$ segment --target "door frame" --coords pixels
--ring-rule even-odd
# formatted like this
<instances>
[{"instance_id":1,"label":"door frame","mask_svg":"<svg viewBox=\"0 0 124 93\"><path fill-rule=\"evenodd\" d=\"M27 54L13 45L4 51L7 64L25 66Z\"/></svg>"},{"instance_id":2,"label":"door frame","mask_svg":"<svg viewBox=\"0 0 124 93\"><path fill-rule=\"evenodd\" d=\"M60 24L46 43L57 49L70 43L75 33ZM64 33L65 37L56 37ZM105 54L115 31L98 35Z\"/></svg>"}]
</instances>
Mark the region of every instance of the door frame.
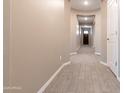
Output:
<instances>
[{"instance_id":1,"label":"door frame","mask_svg":"<svg viewBox=\"0 0 124 93\"><path fill-rule=\"evenodd\" d=\"M116 75L117 79L120 80L119 78L120 76L120 69L119 71L120 67L120 48L119 50L120 46L120 35L119 20L119 0L108 0L107 2L107 64L115 75ZM112 37L108 35L112 32L110 32L111 28L111 20L109 20L110 18L109 17L111 16L108 15L109 13L114 13L116 17L115 23L112 23L116 25L114 26L116 26L114 30L115 30L113 34L115 34L115 41L114 39L115 43L115 57L116 57L114 61L114 63L113 61L111 65L111 63L108 59L110 58L108 58L110 53L109 54L110 50L109 52L110 47L109 49L110 46L108 44L110 43L108 43L111 38L109 37ZM115 67L115 63L117 63L117 67ZM111 8L115 8L113 9L109 9ZM113 12L112 10L113 10L115 11ZM113 17L112 15L111 18ZM115 10L116 9L118 10Z\"/></svg>"}]
</instances>

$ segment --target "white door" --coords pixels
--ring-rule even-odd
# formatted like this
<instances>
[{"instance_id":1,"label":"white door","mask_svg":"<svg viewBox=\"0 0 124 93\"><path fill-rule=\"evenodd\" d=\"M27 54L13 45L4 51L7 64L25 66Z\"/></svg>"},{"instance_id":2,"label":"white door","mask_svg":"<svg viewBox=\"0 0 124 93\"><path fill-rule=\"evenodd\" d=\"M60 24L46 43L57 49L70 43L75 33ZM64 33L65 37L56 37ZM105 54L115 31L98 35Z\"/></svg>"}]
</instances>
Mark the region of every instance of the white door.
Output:
<instances>
[{"instance_id":1,"label":"white door","mask_svg":"<svg viewBox=\"0 0 124 93\"><path fill-rule=\"evenodd\" d=\"M119 38L118 40L119 31L118 27L119 23L118 16L119 15L118 12L118 5L117 0L108 0L107 5L107 62L112 71L114 72L117 77L118 75L118 64L119 66L118 61L118 56L119 56L118 52L119 50L118 51L119 46L118 48L119 44L118 46Z\"/></svg>"}]
</instances>

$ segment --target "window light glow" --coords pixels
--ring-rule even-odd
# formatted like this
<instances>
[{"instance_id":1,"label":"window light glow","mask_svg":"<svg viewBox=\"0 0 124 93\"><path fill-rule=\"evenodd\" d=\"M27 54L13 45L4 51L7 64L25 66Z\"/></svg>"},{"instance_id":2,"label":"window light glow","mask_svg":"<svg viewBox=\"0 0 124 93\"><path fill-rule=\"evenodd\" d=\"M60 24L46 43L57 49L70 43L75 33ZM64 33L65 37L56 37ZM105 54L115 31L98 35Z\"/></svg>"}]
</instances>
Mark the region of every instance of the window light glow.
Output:
<instances>
[{"instance_id":1,"label":"window light glow","mask_svg":"<svg viewBox=\"0 0 124 93\"><path fill-rule=\"evenodd\" d=\"M88 34L88 31L84 31L84 34Z\"/></svg>"}]
</instances>

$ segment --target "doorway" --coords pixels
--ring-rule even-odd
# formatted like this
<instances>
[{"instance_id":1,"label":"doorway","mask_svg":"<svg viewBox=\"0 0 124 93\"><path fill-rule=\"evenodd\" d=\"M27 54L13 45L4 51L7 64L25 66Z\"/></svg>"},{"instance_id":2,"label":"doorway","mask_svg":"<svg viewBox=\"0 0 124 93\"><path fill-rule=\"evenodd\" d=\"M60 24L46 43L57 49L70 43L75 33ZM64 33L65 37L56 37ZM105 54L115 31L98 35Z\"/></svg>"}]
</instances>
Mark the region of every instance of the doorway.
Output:
<instances>
[{"instance_id":1,"label":"doorway","mask_svg":"<svg viewBox=\"0 0 124 93\"><path fill-rule=\"evenodd\" d=\"M85 30L84 32L83 30L83 44L85 45L89 45L89 32Z\"/></svg>"},{"instance_id":2,"label":"doorway","mask_svg":"<svg viewBox=\"0 0 124 93\"><path fill-rule=\"evenodd\" d=\"M88 46L92 47L93 45L93 40L94 42L93 38L94 39L93 31L92 27L93 28L92 26L81 26L81 31L80 44L82 46Z\"/></svg>"}]
</instances>

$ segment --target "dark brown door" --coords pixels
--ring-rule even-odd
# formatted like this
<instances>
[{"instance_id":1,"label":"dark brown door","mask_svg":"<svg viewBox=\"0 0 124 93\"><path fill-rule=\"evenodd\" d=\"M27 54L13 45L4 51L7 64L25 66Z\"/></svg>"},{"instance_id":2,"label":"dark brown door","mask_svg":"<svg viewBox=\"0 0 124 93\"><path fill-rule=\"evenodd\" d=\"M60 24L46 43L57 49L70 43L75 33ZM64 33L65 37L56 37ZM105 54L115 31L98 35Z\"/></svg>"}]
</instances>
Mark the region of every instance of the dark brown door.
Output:
<instances>
[{"instance_id":1,"label":"dark brown door","mask_svg":"<svg viewBox=\"0 0 124 93\"><path fill-rule=\"evenodd\" d=\"M89 35L87 34L83 34L83 43L84 45L88 45L89 43L89 39L88 41Z\"/></svg>"}]
</instances>

